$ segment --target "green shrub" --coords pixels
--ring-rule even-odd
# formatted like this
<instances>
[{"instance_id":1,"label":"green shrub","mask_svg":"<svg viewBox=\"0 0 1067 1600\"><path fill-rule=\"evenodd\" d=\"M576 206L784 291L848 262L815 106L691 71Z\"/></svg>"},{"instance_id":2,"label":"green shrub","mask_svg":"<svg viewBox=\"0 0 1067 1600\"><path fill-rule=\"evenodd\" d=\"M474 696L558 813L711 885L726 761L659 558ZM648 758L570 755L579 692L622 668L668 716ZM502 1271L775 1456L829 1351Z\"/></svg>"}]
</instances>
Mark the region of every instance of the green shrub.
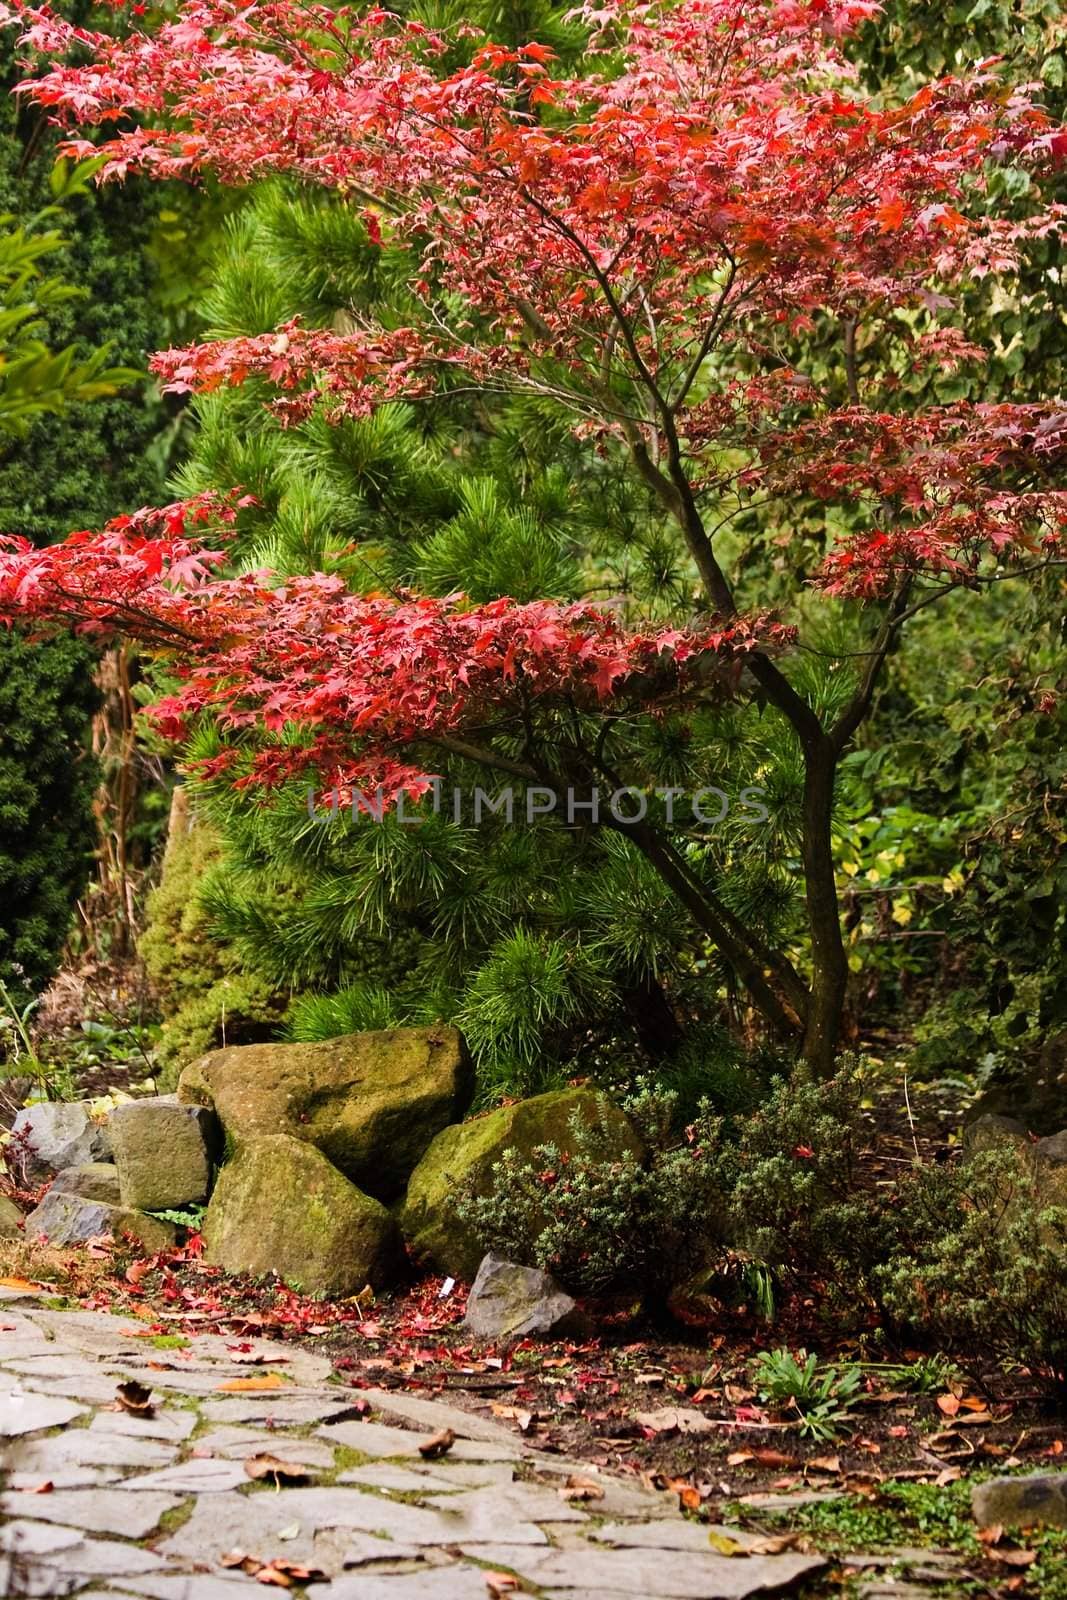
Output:
<instances>
[{"instance_id":1,"label":"green shrub","mask_svg":"<svg viewBox=\"0 0 1067 1600\"><path fill-rule=\"evenodd\" d=\"M645 1158L610 1150L602 1126L573 1122L574 1152L568 1155L549 1143L536 1148L530 1157L511 1150L494 1166L492 1188L483 1196L470 1189L457 1198L457 1212L476 1232L486 1249L552 1272L574 1293L597 1293L618 1289L639 1290L654 1304L714 1260L722 1238L723 1198L718 1188L715 1154L721 1131L719 1121L706 1112L678 1140L671 1132L676 1104L672 1095L646 1090L623 1104L645 1147Z\"/></svg>"},{"instance_id":2,"label":"green shrub","mask_svg":"<svg viewBox=\"0 0 1067 1600\"><path fill-rule=\"evenodd\" d=\"M21 994L45 987L57 969L73 906L88 880L96 830L92 807L98 772L88 747L88 722L98 703L88 651L74 640L61 639L46 645L28 645L9 634L0 636L0 977Z\"/></svg>"},{"instance_id":3,"label":"green shrub","mask_svg":"<svg viewBox=\"0 0 1067 1600\"><path fill-rule=\"evenodd\" d=\"M871 1293L892 1323L943 1348L1011 1363L1020 1361L1067 1394L1067 1278L1064 1273L1067 1233L1067 1196L1034 1161L1026 1149L1005 1145L979 1151L957 1165L919 1167L900 1183L893 1198L893 1240L884 1260L870 1264Z\"/></svg>"}]
</instances>

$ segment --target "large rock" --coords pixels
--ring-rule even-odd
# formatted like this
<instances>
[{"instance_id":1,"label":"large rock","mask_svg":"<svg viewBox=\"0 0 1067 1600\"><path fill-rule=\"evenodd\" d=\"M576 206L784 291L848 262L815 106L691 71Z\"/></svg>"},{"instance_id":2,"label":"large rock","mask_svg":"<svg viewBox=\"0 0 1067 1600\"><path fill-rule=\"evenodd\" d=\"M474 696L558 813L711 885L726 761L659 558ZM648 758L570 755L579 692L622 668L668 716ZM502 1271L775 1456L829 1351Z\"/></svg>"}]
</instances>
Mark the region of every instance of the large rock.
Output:
<instances>
[{"instance_id":1,"label":"large rock","mask_svg":"<svg viewBox=\"0 0 1067 1600\"><path fill-rule=\"evenodd\" d=\"M964 1148L967 1154L1008 1146L1014 1146L1020 1149L1028 1147L1030 1142L1026 1129L1022 1122L1008 1116L987 1112L976 1117L965 1126L963 1134Z\"/></svg>"},{"instance_id":2,"label":"large rock","mask_svg":"<svg viewBox=\"0 0 1067 1600\"><path fill-rule=\"evenodd\" d=\"M1067 1471L1006 1478L995 1478L975 1486L972 1491L972 1509L975 1519L980 1526L1024 1527L1037 1524L1067 1528Z\"/></svg>"},{"instance_id":3,"label":"large rock","mask_svg":"<svg viewBox=\"0 0 1067 1600\"><path fill-rule=\"evenodd\" d=\"M528 1156L539 1144L552 1143L564 1152L573 1152L575 1143L571 1124L575 1116L592 1126L604 1109L604 1126L609 1149L614 1146L620 1156L628 1150L641 1154L641 1144L625 1116L591 1089L578 1088L551 1092L501 1108L469 1122L448 1127L438 1135L413 1173L399 1217L402 1232L414 1257L458 1278L471 1279L485 1253L476 1235L456 1214L454 1202L457 1189L462 1186L482 1195L492 1188L492 1168L509 1148Z\"/></svg>"},{"instance_id":4,"label":"large rock","mask_svg":"<svg viewBox=\"0 0 1067 1600\"><path fill-rule=\"evenodd\" d=\"M176 1242L177 1230L172 1224L136 1211L85 1198L53 1188L25 1221L25 1236L47 1239L50 1244L61 1246L83 1243L92 1238L109 1235L119 1239L128 1234L135 1238L150 1252L170 1248Z\"/></svg>"},{"instance_id":5,"label":"large rock","mask_svg":"<svg viewBox=\"0 0 1067 1600\"><path fill-rule=\"evenodd\" d=\"M592 1332L591 1322L554 1278L541 1270L524 1267L489 1252L482 1261L468 1298L464 1326L477 1337L488 1339L518 1339L529 1337L550 1339L585 1338Z\"/></svg>"},{"instance_id":6,"label":"large rock","mask_svg":"<svg viewBox=\"0 0 1067 1600\"><path fill-rule=\"evenodd\" d=\"M19 1111L12 1125L12 1135L24 1154L27 1173L31 1178L44 1179L66 1168L107 1159L111 1151L106 1126L92 1118L88 1102L38 1102Z\"/></svg>"},{"instance_id":7,"label":"large rock","mask_svg":"<svg viewBox=\"0 0 1067 1600\"><path fill-rule=\"evenodd\" d=\"M360 1033L317 1043L248 1045L212 1052L181 1073L177 1099L186 1104L213 1105L233 1146L255 1138L285 1134L317 1147L338 1170L367 1193L386 1201L397 1196L436 1134L463 1115L473 1089L472 1071L461 1036L454 1029L442 1027Z\"/></svg>"},{"instance_id":8,"label":"large rock","mask_svg":"<svg viewBox=\"0 0 1067 1600\"><path fill-rule=\"evenodd\" d=\"M206 1258L229 1272L266 1276L275 1272L284 1282L309 1292L346 1297L366 1286L384 1283L398 1263L401 1251L394 1221L383 1206L350 1183L313 1145L284 1134L246 1140L221 1171L204 1220Z\"/></svg>"},{"instance_id":9,"label":"large rock","mask_svg":"<svg viewBox=\"0 0 1067 1600\"><path fill-rule=\"evenodd\" d=\"M177 1096L164 1096L122 1103L111 1114L110 1134L123 1205L154 1212L206 1201L210 1188L213 1162L221 1147L215 1115L209 1108L178 1103Z\"/></svg>"},{"instance_id":10,"label":"large rock","mask_svg":"<svg viewBox=\"0 0 1067 1600\"><path fill-rule=\"evenodd\" d=\"M121 1203L117 1166L110 1162L93 1162L80 1166L68 1168L58 1174L52 1186L52 1192L70 1194L89 1200L117 1206Z\"/></svg>"},{"instance_id":11,"label":"large rock","mask_svg":"<svg viewBox=\"0 0 1067 1600\"><path fill-rule=\"evenodd\" d=\"M22 1226L23 1214L17 1205L6 1196L0 1194L0 1239L17 1239L22 1237Z\"/></svg>"}]
</instances>

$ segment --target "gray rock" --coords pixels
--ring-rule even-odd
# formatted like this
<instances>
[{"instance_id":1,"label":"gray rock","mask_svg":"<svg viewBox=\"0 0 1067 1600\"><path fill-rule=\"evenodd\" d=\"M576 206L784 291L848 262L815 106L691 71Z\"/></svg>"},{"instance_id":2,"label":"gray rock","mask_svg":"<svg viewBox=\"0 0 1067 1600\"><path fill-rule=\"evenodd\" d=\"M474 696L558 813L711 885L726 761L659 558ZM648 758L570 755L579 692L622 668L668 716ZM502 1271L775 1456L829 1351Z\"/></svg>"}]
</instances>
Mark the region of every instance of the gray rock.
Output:
<instances>
[{"instance_id":1,"label":"gray rock","mask_svg":"<svg viewBox=\"0 0 1067 1600\"><path fill-rule=\"evenodd\" d=\"M113 1434L98 1434L87 1428L77 1428L40 1439L25 1439L7 1447L4 1457L5 1465L11 1470L34 1476L37 1482L47 1479L56 1480L58 1474L72 1470L122 1470L130 1468L153 1469L169 1465L174 1459L175 1447L160 1441Z\"/></svg>"},{"instance_id":2,"label":"gray rock","mask_svg":"<svg viewBox=\"0 0 1067 1600\"><path fill-rule=\"evenodd\" d=\"M300 1437L287 1437L277 1431L259 1430L250 1427L231 1426L214 1429L197 1437L196 1448L216 1458L241 1461L258 1453L268 1452L283 1461L317 1470L330 1470L334 1464L334 1451L329 1445Z\"/></svg>"},{"instance_id":3,"label":"gray rock","mask_svg":"<svg viewBox=\"0 0 1067 1600\"><path fill-rule=\"evenodd\" d=\"M964 1149L968 1154L1010 1144L1022 1147L1029 1143L1027 1131L1022 1122L1009 1116L988 1112L978 1116L967 1124L963 1133Z\"/></svg>"},{"instance_id":4,"label":"gray rock","mask_svg":"<svg viewBox=\"0 0 1067 1600\"><path fill-rule=\"evenodd\" d=\"M0 1195L0 1239L17 1239L23 1236L22 1226L23 1214L19 1207L11 1200L4 1195Z\"/></svg>"},{"instance_id":5,"label":"gray rock","mask_svg":"<svg viewBox=\"0 0 1067 1600\"><path fill-rule=\"evenodd\" d=\"M518 1265L490 1252L482 1260L468 1299L464 1325L476 1337L487 1339L519 1339L529 1337L549 1339L586 1338L592 1331L590 1321L554 1278L542 1271Z\"/></svg>"},{"instance_id":6,"label":"gray rock","mask_svg":"<svg viewBox=\"0 0 1067 1600\"><path fill-rule=\"evenodd\" d=\"M40 1102L19 1111L12 1125L12 1135L23 1141L27 1154L27 1167L30 1177L43 1179L68 1167L106 1160L111 1151L106 1127L92 1119L88 1102Z\"/></svg>"},{"instance_id":7,"label":"gray rock","mask_svg":"<svg viewBox=\"0 0 1067 1600\"><path fill-rule=\"evenodd\" d=\"M197 1414L191 1410L165 1409L157 1407L152 1416L140 1416L125 1411L101 1412L94 1416L88 1431L93 1434L118 1435L177 1443L184 1441L194 1430L198 1422Z\"/></svg>"},{"instance_id":8,"label":"gray rock","mask_svg":"<svg viewBox=\"0 0 1067 1600\"><path fill-rule=\"evenodd\" d=\"M58 1174L52 1186L53 1192L68 1194L118 1207L121 1203L117 1166L112 1162L91 1162L86 1164L65 1169Z\"/></svg>"},{"instance_id":9,"label":"gray rock","mask_svg":"<svg viewBox=\"0 0 1067 1600\"><path fill-rule=\"evenodd\" d=\"M1033 1147L1033 1154L1036 1160L1050 1167L1058 1167L1067 1166L1067 1129L1056 1134L1038 1140Z\"/></svg>"},{"instance_id":10,"label":"gray rock","mask_svg":"<svg viewBox=\"0 0 1067 1600\"><path fill-rule=\"evenodd\" d=\"M179 1105L175 1095L125 1102L111 1112L110 1133L123 1204L134 1209L158 1211L206 1201L210 1189L213 1161L220 1152L218 1125L212 1110L198 1105Z\"/></svg>"},{"instance_id":11,"label":"gray rock","mask_svg":"<svg viewBox=\"0 0 1067 1600\"><path fill-rule=\"evenodd\" d=\"M133 1235L148 1251L167 1249L177 1241L177 1231L174 1225L134 1210L118 1207L52 1188L26 1220L25 1231L27 1236L45 1238L54 1246L80 1243L97 1236L109 1235L119 1239L125 1234Z\"/></svg>"},{"instance_id":12,"label":"gray rock","mask_svg":"<svg viewBox=\"0 0 1067 1600\"><path fill-rule=\"evenodd\" d=\"M1067 1527L1067 1471L1006 1478L995 1478L975 1486L972 1491L972 1512L977 1523L983 1527L1002 1525L1011 1527L1037 1525Z\"/></svg>"},{"instance_id":13,"label":"gray rock","mask_svg":"<svg viewBox=\"0 0 1067 1600\"><path fill-rule=\"evenodd\" d=\"M237 1489L250 1481L241 1461L194 1456L185 1461L126 1480L124 1486L129 1491L161 1491L182 1494L214 1494Z\"/></svg>"}]
</instances>

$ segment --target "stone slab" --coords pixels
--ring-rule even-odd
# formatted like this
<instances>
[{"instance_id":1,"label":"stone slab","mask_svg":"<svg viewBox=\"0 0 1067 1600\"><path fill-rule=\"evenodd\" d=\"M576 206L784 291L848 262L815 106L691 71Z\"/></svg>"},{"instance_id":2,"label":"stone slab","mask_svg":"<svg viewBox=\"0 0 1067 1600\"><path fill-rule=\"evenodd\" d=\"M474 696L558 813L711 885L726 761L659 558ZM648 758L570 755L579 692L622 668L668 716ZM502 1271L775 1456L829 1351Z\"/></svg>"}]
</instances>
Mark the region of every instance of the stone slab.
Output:
<instances>
[{"instance_id":1,"label":"stone slab","mask_svg":"<svg viewBox=\"0 0 1067 1600\"><path fill-rule=\"evenodd\" d=\"M218 1458L193 1458L126 1480L125 1487L128 1491L159 1491L181 1495L196 1494L212 1494L233 1490L250 1482L242 1462Z\"/></svg>"},{"instance_id":2,"label":"stone slab","mask_svg":"<svg viewBox=\"0 0 1067 1600\"><path fill-rule=\"evenodd\" d=\"M485 1571L479 1567L463 1562L452 1565L394 1575L363 1574L346 1576L332 1585L330 1592L331 1600L486 1600Z\"/></svg>"},{"instance_id":3,"label":"stone slab","mask_svg":"<svg viewBox=\"0 0 1067 1600\"><path fill-rule=\"evenodd\" d=\"M418 1432L369 1421L348 1421L321 1427L316 1430L317 1437L329 1440L371 1457L420 1460L419 1446L436 1428ZM449 1460L459 1462L486 1461L513 1461L521 1455L521 1448L511 1441L491 1443L458 1437L449 1452ZM449 1426L445 1421L439 1427Z\"/></svg>"},{"instance_id":4,"label":"stone slab","mask_svg":"<svg viewBox=\"0 0 1067 1600\"><path fill-rule=\"evenodd\" d=\"M86 1414L86 1407L67 1399L42 1394L12 1385L0 1391L0 1437L16 1437L66 1425L75 1419Z\"/></svg>"},{"instance_id":5,"label":"stone slab","mask_svg":"<svg viewBox=\"0 0 1067 1600\"><path fill-rule=\"evenodd\" d=\"M188 1438L197 1426L198 1418L194 1411L185 1409L157 1407L151 1416L135 1415L121 1409L97 1412L89 1426L92 1433L121 1434L136 1438L181 1442Z\"/></svg>"},{"instance_id":6,"label":"stone slab","mask_svg":"<svg viewBox=\"0 0 1067 1600\"><path fill-rule=\"evenodd\" d=\"M175 1457L175 1447L162 1441L119 1434L96 1433L92 1428L77 1428L58 1435L37 1439L24 1439L5 1450L5 1462L10 1470L37 1475L38 1481L74 1467L113 1469L139 1468L149 1470L169 1465Z\"/></svg>"},{"instance_id":7,"label":"stone slab","mask_svg":"<svg viewBox=\"0 0 1067 1600\"><path fill-rule=\"evenodd\" d=\"M446 1427L452 1428L458 1439L476 1440L517 1448L519 1443L517 1432L495 1421L472 1414L439 1399L401 1392L371 1388L360 1391L360 1396L388 1416L406 1421L431 1433Z\"/></svg>"},{"instance_id":8,"label":"stone slab","mask_svg":"<svg viewBox=\"0 0 1067 1600\"><path fill-rule=\"evenodd\" d=\"M819 1572L826 1564L822 1557L793 1553L735 1558L681 1551L626 1549L611 1550L581 1549L526 1551L514 1543L479 1546L465 1553L513 1570L534 1586L566 1592L577 1589L598 1592L606 1590L660 1596L667 1600L740 1600L786 1588Z\"/></svg>"},{"instance_id":9,"label":"stone slab","mask_svg":"<svg viewBox=\"0 0 1067 1600\"><path fill-rule=\"evenodd\" d=\"M241 1461L254 1454L268 1452L285 1461L319 1470L330 1470L334 1464L334 1450L327 1442L288 1436L277 1430L263 1430L233 1425L212 1429L195 1440L195 1452L227 1459Z\"/></svg>"},{"instance_id":10,"label":"stone slab","mask_svg":"<svg viewBox=\"0 0 1067 1600\"><path fill-rule=\"evenodd\" d=\"M0 1514L16 1517L30 1517L34 1520L60 1524L87 1532L120 1534L129 1539L145 1538L158 1526L161 1516L181 1504L180 1498L160 1493L130 1494L122 1488L107 1487L83 1489L60 1490L48 1495L34 1496L32 1506L27 1503L30 1497L24 1494L7 1492L0 1493Z\"/></svg>"},{"instance_id":11,"label":"stone slab","mask_svg":"<svg viewBox=\"0 0 1067 1600\"><path fill-rule=\"evenodd\" d=\"M447 1457L433 1467L406 1466L386 1460L340 1473L337 1481L343 1484L352 1483L378 1490L413 1493L426 1495L447 1493L451 1494L492 1485L510 1485L513 1481L514 1469L507 1463L457 1463L449 1470Z\"/></svg>"},{"instance_id":12,"label":"stone slab","mask_svg":"<svg viewBox=\"0 0 1067 1600\"><path fill-rule=\"evenodd\" d=\"M343 1395L301 1394L268 1391L258 1396L244 1395L207 1402L201 1409L205 1420L220 1424L259 1423L302 1426L324 1422L332 1415L342 1414L351 1408L351 1399Z\"/></svg>"}]
</instances>

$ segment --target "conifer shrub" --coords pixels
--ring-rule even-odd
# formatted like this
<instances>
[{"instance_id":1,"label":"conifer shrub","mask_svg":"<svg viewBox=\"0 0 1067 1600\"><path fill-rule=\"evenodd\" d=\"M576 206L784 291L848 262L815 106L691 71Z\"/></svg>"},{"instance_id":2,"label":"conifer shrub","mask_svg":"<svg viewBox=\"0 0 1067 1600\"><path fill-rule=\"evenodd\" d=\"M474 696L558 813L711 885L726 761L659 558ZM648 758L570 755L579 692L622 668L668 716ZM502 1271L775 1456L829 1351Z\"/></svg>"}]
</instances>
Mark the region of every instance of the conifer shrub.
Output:
<instances>
[{"instance_id":1,"label":"conifer shrub","mask_svg":"<svg viewBox=\"0 0 1067 1600\"><path fill-rule=\"evenodd\" d=\"M622 1104L645 1148L643 1158L631 1151L620 1156L599 1123L572 1122L574 1145L570 1155L551 1143L537 1147L529 1157L510 1149L493 1168L493 1186L486 1195L470 1189L460 1194L456 1212L476 1231L486 1249L554 1273L572 1292L590 1294L627 1289L641 1292L652 1307L663 1304L670 1290L712 1263L721 1249L725 1208L716 1156L722 1126L708 1108L680 1135L674 1131L675 1096L648 1087Z\"/></svg>"}]
</instances>

